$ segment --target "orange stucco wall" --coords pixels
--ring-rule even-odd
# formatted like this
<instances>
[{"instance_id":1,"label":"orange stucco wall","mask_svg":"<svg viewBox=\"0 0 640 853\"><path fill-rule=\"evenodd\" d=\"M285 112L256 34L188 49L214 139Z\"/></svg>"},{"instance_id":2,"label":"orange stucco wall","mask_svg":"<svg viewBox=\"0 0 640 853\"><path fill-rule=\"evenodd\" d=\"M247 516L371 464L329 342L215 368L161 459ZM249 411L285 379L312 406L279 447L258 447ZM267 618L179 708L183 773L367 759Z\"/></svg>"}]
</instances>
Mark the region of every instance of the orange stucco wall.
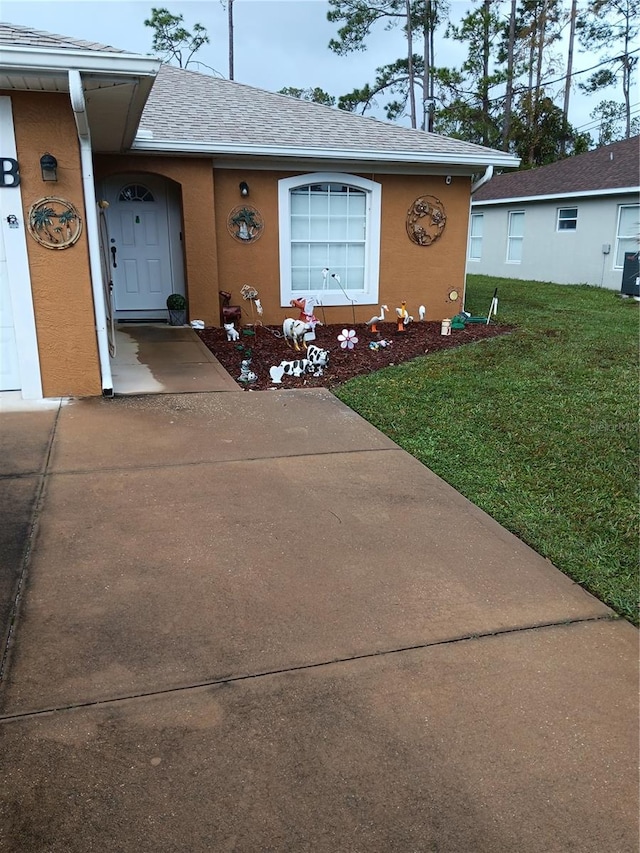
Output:
<instances>
[{"instance_id":1,"label":"orange stucco wall","mask_svg":"<svg viewBox=\"0 0 640 853\"><path fill-rule=\"evenodd\" d=\"M427 310L427 319L440 320L460 312L464 281L471 178L455 177L450 185L445 184L445 176L408 176L359 174L382 184L382 215L379 304L387 304L395 316L394 308L406 300L408 312L417 318L419 305L424 304ZM287 316L297 316L293 310L280 307L280 285L278 227L278 179L301 173L217 169L215 173L215 214L217 234L219 288L232 293L232 303L247 308L240 296L240 288L247 283L257 288L264 310L263 323L280 323ZM430 246L418 246L409 239L406 229L407 211L420 195L431 195L441 199L448 219L442 236ZM240 243L228 233L227 222L230 212L242 202L238 187L242 179L251 187L248 203L259 211L264 221L264 231L254 243ZM353 318L352 307L326 307L323 313L328 323L350 322ZM377 312L377 306L364 305L355 307L356 322L365 322ZM461 299L452 304L448 297L451 289L457 289ZM250 322L250 314L247 310L244 322Z\"/></svg>"},{"instance_id":2,"label":"orange stucco wall","mask_svg":"<svg viewBox=\"0 0 640 853\"><path fill-rule=\"evenodd\" d=\"M60 197L74 204L83 221L83 234L74 245L63 250L53 250L42 246L26 234L44 396L87 395L101 394L101 387L90 276L78 138L68 95L4 92L11 97L18 160L20 169L25 231L30 205L46 196ZM43 182L39 161L44 152L52 153L58 161L58 182Z\"/></svg>"},{"instance_id":3,"label":"orange stucco wall","mask_svg":"<svg viewBox=\"0 0 640 853\"><path fill-rule=\"evenodd\" d=\"M190 318L202 319L209 325L219 325L218 269L217 262L213 175L210 159L165 157L97 155L94 160L96 181L115 175L131 173L150 173L163 176L179 185L181 192L183 227L183 244L186 287Z\"/></svg>"},{"instance_id":4,"label":"orange stucco wall","mask_svg":"<svg viewBox=\"0 0 640 853\"><path fill-rule=\"evenodd\" d=\"M190 318L203 319L207 325L219 325L219 290L232 293L231 304L242 305L246 324L252 321L250 304L241 299L240 288L248 283L258 290L264 310L263 323L278 324L293 311L280 306L280 281L278 227L278 180L298 173L240 169L213 169L209 159L127 155L96 155L95 160L96 181L114 175L149 173L163 176L179 185L182 197L183 241L186 286ZM444 176L424 177L362 174L382 184L382 219L379 304L388 304L392 311L404 300L410 313L417 317L418 306L425 303L428 319L438 320L452 316L461 309L461 301L451 304L447 295L454 288L463 294L469 205L470 178L455 177L451 185L446 185ZM436 196L443 202L447 216L447 225L440 239L428 247L417 246L409 240L406 230L406 213L417 197L427 194ZM247 202L258 209L264 221L264 231L254 243L240 243L229 234L227 223L231 211L243 202L239 194L239 183L242 179L250 185L250 197ZM353 316L351 307L326 307L323 315L328 323L349 322ZM355 309L357 322L368 320L377 311L377 306L363 305Z\"/></svg>"}]
</instances>

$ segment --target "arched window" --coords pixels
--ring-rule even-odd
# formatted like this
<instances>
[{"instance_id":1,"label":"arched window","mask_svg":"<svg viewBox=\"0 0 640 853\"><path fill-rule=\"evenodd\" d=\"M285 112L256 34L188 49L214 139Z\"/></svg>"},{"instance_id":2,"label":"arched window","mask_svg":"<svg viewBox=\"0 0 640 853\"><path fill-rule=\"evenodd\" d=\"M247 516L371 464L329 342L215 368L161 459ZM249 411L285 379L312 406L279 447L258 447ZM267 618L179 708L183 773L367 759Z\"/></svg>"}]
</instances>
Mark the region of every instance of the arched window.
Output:
<instances>
[{"instance_id":1,"label":"arched window","mask_svg":"<svg viewBox=\"0 0 640 853\"><path fill-rule=\"evenodd\" d=\"M279 180L279 213L281 284L281 305L288 306L291 299L305 294L316 295L324 305L348 305L352 300L359 304L376 304L378 299L381 185L357 176L338 173L317 173Z\"/></svg>"},{"instance_id":2,"label":"arched window","mask_svg":"<svg viewBox=\"0 0 640 853\"><path fill-rule=\"evenodd\" d=\"M155 198L149 189L142 185L135 184L131 184L124 187L120 192L118 197L118 201L131 201L154 202Z\"/></svg>"}]
</instances>

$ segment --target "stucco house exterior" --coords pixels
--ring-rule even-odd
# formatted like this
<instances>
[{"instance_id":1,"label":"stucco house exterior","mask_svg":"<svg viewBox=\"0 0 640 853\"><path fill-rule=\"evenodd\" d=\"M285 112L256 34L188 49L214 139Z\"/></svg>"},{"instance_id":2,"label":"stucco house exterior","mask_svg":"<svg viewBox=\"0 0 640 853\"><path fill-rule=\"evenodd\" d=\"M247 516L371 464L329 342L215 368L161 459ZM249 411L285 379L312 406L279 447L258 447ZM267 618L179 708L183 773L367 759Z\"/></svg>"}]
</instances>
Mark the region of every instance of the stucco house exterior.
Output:
<instances>
[{"instance_id":1,"label":"stucco house exterior","mask_svg":"<svg viewBox=\"0 0 640 853\"><path fill-rule=\"evenodd\" d=\"M640 236L640 137L635 136L537 169L497 175L480 187L473 196L468 253L468 272L528 280L550 281L562 284L588 284L620 291L625 252L638 252Z\"/></svg>"},{"instance_id":2,"label":"stucco house exterior","mask_svg":"<svg viewBox=\"0 0 640 853\"><path fill-rule=\"evenodd\" d=\"M472 179L490 168L516 167L518 160L502 152L397 126L166 65L153 58L9 24L0 24L0 300L0 390L19 389L24 398L112 394L109 333L111 321L166 320L166 296L176 292L187 296L189 318L220 326L220 291L230 292L232 305L240 302L240 290L246 283L258 291L267 325L295 315L290 299L311 295L321 302L327 322L347 322L354 311L358 322L367 320L379 304L426 306L428 319L438 320L459 312L463 297Z\"/></svg>"}]
</instances>

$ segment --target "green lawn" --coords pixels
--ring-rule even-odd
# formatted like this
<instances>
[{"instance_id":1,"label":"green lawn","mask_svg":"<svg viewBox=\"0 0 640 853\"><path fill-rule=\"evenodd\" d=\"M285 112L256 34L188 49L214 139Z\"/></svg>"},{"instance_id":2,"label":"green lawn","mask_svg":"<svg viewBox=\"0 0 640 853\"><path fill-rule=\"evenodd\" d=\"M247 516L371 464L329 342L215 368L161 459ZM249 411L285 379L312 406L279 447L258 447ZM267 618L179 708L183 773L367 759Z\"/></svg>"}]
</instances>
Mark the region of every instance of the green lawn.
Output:
<instances>
[{"instance_id":1,"label":"green lawn","mask_svg":"<svg viewBox=\"0 0 640 853\"><path fill-rule=\"evenodd\" d=\"M350 381L337 391L337 396L471 500L624 617L638 625L638 303L597 288L469 276L465 308L473 314L487 314L494 287L498 287L500 321L518 326L508 335L429 356Z\"/></svg>"}]
</instances>

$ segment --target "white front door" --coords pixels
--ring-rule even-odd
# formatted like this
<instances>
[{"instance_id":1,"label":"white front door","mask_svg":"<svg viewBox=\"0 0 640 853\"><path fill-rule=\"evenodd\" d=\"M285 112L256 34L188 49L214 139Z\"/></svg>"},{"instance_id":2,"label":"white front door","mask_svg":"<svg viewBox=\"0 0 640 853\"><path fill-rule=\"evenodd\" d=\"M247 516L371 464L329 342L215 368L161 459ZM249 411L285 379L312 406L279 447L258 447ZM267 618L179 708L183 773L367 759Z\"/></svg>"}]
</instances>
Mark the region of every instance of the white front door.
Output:
<instances>
[{"instance_id":1,"label":"white front door","mask_svg":"<svg viewBox=\"0 0 640 853\"><path fill-rule=\"evenodd\" d=\"M21 386L17 345L14 324L14 315L11 297L8 269L4 240L4 236L0 226L0 391L19 390Z\"/></svg>"},{"instance_id":2,"label":"white front door","mask_svg":"<svg viewBox=\"0 0 640 853\"><path fill-rule=\"evenodd\" d=\"M148 175L128 176L110 179L107 183L109 246L115 315L118 320L167 319L166 299L174 290L174 280L169 232L168 200L165 182L160 178Z\"/></svg>"}]
</instances>

